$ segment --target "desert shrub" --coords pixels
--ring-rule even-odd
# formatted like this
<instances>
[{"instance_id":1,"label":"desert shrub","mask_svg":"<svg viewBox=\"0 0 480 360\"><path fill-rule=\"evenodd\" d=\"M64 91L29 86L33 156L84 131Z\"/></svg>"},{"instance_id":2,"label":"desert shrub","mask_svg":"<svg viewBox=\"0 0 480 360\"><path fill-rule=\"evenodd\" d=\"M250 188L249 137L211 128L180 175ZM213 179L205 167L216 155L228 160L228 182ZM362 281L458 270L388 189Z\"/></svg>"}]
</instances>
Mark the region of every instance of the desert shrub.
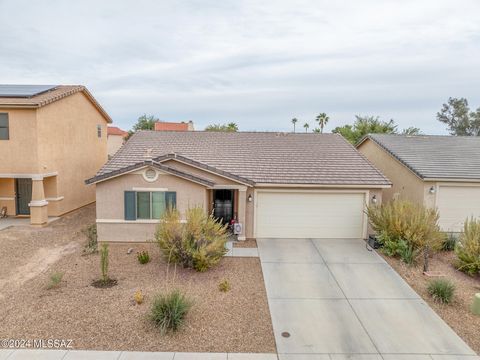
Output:
<instances>
[{"instance_id":1,"label":"desert shrub","mask_svg":"<svg viewBox=\"0 0 480 360\"><path fill-rule=\"evenodd\" d=\"M444 279L438 279L431 281L428 285L427 289L429 293L435 301L446 304L450 303L452 301L455 289L454 285L451 281Z\"/></svg>"},{"instance_id":2,"label":"desert shrub","mask_svg":"<svg viewBox=\"0 0 480 360\"><path fill-rule=\"evenodd\" d=\"M144 251L137 253L137 258L139 263L142 264L146 264L150 261L150 257L148 252L147 251Z\"/></svg>"},{"instance_id":3,"label":"desert shrub","mask_svg":"<svg viewBox=\"0 0 480 360\"><path fill-rule=\"evenodd\" d=\"M414 249L413 245L409 244L408 242L403 239L392 240L387 234L383 233L376 239L383 244L381 251L388 256L393 257L400 257L403 262L409 265L415 264L418 256L418 249Z\"/></svg>"},{"instance_id":4,"label":"desert shrub","mask_svg":"<svg viewBox=\"0 0 480 360\"><path fill-rule=\"evenodd\" d=\"M442 245L442 250L445 251L453 251L455 248L457 240L455 236L451 233L449 234L447 234Z\"/></svg>"},{"instance_id":5,"label":"desert shrub","mask_svg":"<svg viewBox=\"0 0 480 360\"><path fill-rule=\"evenodd\" d=\"M63 272L55 272L51 274L49 280L49 284L47 285L47 289L52 289L58 287L63 278L64 274Z\"/></svg>"},{"instance_id":6,"label":"desert shrub","mask_svg":"<svg viewBox=\"0 0 480 360\"><path fill-rule=\"evenodd\" d=\"M416 264L417 259L419 251L418 249L414 249L413 245L412 244L408 244L406 241L402 240L401 245L398 250L398 254L402 261L408 265L412 265Z\"/></svg>"},{"instance_id":7,"label":"desert shrub","mask_svg":"<svg viewBox=\"0 0 480 360\"><path fill-rule=\"evenodd\" d=\"M96 224L91 224L82 230L82 233L86 236L88 240L86 245L85 246L84 250L84 254L89 254L98 252L97 232L97 228Z\"/></svg>"},{"instance_id":8,"label":"desert shrub","mask_svg":"<svg viewBox=\"0 0 480 360\"><path fill-rule=\"evenodd\" d=\"M159 328L162 333L169 331L177 331L183 323L186 315L192 306L192 302L182 293L178 290L175 290L162 294L157 295L154 299L150 312L150 320Z\"/></svg>"},{"instance_id":9,"label":"desert shrub","mask_svg":"<svg viewBox=\"0 0 480 360\"><path fill-rule=\"evenodd\" d=\"M226 279L225 279L221 281L218 286L220 291L223 292L228 292L231 288L230 282Z\"/></svg>"},{"instance_id":10,"label":"desert shrub","mask_svg":"<svg viewBox=\"0 0 480 360\"><path fill-rule=\"evenodd\" d=\"M394 200L380 206L368 206L367 211L368 217L373 229L391 242L399 242L404 241L412 248L407 250L412 252L416 251L423 251L424 257L424 271L428 271L428 257L431 251L435 251L440 249L443 243L445 236L440 230L438 224L439 215L437 210L425 208L424 206L405 200ZM383 241L381 235L379 241ZM403 246L399 243L398 246Z\"/></svg>"},{"instance_id":11,"label":"desert shrub","mask_svg":"<svg viewBox=\"0 0 480 360\"><path fill-rule=\"evenodd\" d=\"M459 239L455 248L455 252L457 256L457 268L462 271L472 276L480 273L480 219L475 219L471 218L466 220L464 224L464 230Z\"/></svg>"},{"instance_id":12,"label":"desert shrub","mask_svg":"<svg viewBox=\"0 0 480 360\"><path fill-rule=\"evenodd\" d=\"M158 226L155 237L158 244L165 258L170 262L182 264L185 268L192 268L198 271L202 272L217 264L226 252L225 244L227 240L227 227L218 222L212 215L207 215L203 209L199 207L195 207L186 211L186 223L180 222L180 214L177 209L172 209L166 212L162 217Z\"/></svg>"}]
</instances>

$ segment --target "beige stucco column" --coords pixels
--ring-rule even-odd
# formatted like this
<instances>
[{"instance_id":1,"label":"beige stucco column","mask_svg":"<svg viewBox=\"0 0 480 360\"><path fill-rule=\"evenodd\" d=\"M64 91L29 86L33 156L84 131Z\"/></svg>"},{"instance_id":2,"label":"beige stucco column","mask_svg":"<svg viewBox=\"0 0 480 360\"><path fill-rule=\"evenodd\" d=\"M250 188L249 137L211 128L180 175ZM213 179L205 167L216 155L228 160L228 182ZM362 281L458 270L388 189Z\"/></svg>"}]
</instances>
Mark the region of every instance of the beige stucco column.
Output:
<instances>
[{"instance_id":1,"label":"beige stucco column","mask_svg":"<svg viewBox=\"0 0 480 360\"><path fill-rule=\"evenodd\" d=\"M32 199L29 204L30 208L30 219L32 225L42 225L46 224L48 220L47 207L48 203L45 198L43 179L43 177L32 177Z\"/></svg>"},{"instance_id":2,"label":"beige stucco column","mask_svg":"<svg viewBox=\"0 0 480 360\"><path fill-rule=\"evenodd\" d=\"M246 218L246 204L247 200L246 191L246 187L244 190L243 188L238 190L238 222L242 224L242 233L238 235L238 240L246 240L245 232Z\"/></svg>"}]
</instances>

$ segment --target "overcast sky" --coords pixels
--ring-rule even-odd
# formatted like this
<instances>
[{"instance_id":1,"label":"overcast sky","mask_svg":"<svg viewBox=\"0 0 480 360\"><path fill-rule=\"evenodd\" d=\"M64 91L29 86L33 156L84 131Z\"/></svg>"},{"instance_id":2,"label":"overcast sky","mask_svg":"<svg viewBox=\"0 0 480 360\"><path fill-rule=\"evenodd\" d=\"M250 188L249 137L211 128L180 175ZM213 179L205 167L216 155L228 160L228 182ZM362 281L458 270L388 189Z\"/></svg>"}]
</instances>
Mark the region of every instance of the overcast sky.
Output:
<instances>
[{"instance_id":1,"label":"overcast sky","mask_svg":"<svg viewBox=\"0 0 480 360\"><path fill-rule=\"evenodd\" d=\"M147 113L168 121L193 120L198 130L210 123L236 122L242 130L291 130L290 118L297 117L300 125L308 121L312 130L315 116L322 111L331 117L326 130L353 121L355 114L378 115L385 120L392 118L402 127L418 126L427 134L445 134L444 125L436 121L435 114L449 97L467 97L472 108L480 107L480 0L364 0L340 1L324 0L260 1L198 0L184 1L60 0L0 0L0 82L26 84L85 84L119 126L128 130L140 114Z\"/></svg>"}]
</instances>

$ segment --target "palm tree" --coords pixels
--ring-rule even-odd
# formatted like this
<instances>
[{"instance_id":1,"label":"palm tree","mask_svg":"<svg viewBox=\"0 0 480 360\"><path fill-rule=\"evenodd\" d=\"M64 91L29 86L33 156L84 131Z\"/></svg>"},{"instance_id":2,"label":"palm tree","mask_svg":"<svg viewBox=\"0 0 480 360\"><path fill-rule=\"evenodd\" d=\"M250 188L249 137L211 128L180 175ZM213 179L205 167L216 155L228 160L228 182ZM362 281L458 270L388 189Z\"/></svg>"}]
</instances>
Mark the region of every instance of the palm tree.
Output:
<instances>
[{"instance_id":1,"label":"palm tree","mask_svg":"<svg viewBox=\"0 0 480 360\"><path fill-rule=\"evenodd\" d=\"M291 121L293 125L294 129L293 133L294 132L295 134L295 130L296 124L298 121L298 119L297 118L293 118Z\"/></svg>"},{"instance_id":2,"label":"palm tree","mask_svg":"<svg viewBox=\"0 0 480 360\"><path fill-rule=\"evenodd\" d=\"M306 123L302 126L305 128L305 132L307 133L308 131L309 125L310 124Z\"/></svg>"},{"instance_id":3,"label":"palm tree","mask_svg":"<svg viewBox=\"0 0 480 360\"><path fill-rule=\"evenodd\" d=\"M327 123L328 123L329 119L329 118L326 113L320 113L316 118L315 120L319 123L320 129L320 133L323 133L323 130Z\"/></svg>"}]
</instances>

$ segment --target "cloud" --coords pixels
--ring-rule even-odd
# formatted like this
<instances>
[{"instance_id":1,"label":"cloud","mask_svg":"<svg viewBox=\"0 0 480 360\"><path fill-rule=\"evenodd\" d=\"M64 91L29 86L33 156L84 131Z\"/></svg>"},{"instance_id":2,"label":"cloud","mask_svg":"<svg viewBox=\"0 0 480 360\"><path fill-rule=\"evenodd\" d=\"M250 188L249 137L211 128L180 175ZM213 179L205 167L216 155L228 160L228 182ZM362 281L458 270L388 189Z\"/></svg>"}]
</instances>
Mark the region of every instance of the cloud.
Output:
<instances>
[{"instance_id":1,"label":"cloud","mask_svg":"<svg viewBox=\"0 0 480 360\"><path fill-rule=\"evenodd\" d=\"M0 78L6 83L77 83L86 84L119 125L128 129L137 117L144 113L152 113L165 120L194 120L199 129L212 122L236 121L243 130L290 130L292 116L311 123L318 112L327 112L331 118L329 128L352 121L355 114L379 115L386 119L393 118L403 127L418 126L428 133L444 133L443 125L434 120L436 113L449 96L467 97L472 105L480 106L479 82L480 24L477 20L480 4L477 0L338 1L316 0L284 1L186 1L164 2L142 0L65 2L60 0L0 0Z\"/></svg>"}]
</instances>

